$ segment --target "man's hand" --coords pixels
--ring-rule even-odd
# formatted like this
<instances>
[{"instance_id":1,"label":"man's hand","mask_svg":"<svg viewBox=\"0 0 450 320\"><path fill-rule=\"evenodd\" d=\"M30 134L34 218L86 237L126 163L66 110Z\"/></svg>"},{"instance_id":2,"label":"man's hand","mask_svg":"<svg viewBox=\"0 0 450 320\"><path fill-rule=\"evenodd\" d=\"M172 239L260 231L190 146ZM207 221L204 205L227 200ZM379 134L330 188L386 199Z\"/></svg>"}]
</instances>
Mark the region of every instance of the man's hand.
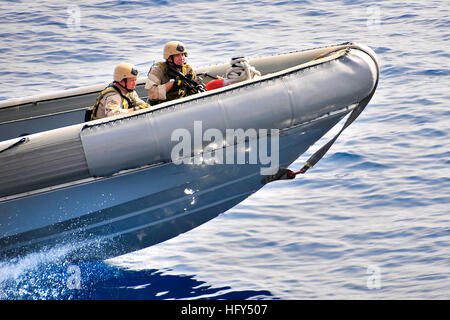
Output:
<instances>
[{"instance_id":1,"label":"man's hand","mask_svg":"<svg viewBox=\"0 0 450 320\"><path fill-rule=\"evenodd\" d=\"M181 86L182 82L181 80L177 78L178 79L171 79L165 84L166 86L166 92L170 91L172 89L179 89Z\"/></svg>"},{"instance_id":2,"label":"man's hand","mask_svg":"<svg viewBox=\"0 0 450 320\"><path fill-rule=\"evenodd\" d=\"M169 92L172 88L174 84L175 80L173 79L169 80L165 85L166 89L166 92Z\"/></svg>"}]
</instances>

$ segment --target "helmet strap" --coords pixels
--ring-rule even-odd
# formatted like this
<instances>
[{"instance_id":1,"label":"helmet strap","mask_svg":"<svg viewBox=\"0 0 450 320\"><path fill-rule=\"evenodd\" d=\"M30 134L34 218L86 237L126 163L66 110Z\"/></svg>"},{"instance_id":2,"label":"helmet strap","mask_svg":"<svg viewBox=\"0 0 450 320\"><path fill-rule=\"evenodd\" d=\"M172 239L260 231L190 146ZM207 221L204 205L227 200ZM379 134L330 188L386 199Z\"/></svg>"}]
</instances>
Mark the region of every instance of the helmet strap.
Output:
<instances>
[{"instance_id":1,"label":"helmet strap","mask_svg":"<svg viewBox=\"0 0 450 320\"><path fill-rule=\"evenodd\" d=\"M183 66L178 65L174 63L173 55L172 55L168 57L167 62L169 65L177 69L182 69Z\"/></svg>"},{"instance_id":2,"label":"helmet strap","mask_svg":"<svg viewBox=\"0 0 450 320\"><path fill-rule=\"evenodd\" d=\"M125 78L123 79L121 80L124 81L124 85L123 86L120 82L114 81L114 83L116 83L119 87L120 88L121 88L127 91L128 92L134 91L127 88L127 78Z\"/></svg>"}]
</instances>

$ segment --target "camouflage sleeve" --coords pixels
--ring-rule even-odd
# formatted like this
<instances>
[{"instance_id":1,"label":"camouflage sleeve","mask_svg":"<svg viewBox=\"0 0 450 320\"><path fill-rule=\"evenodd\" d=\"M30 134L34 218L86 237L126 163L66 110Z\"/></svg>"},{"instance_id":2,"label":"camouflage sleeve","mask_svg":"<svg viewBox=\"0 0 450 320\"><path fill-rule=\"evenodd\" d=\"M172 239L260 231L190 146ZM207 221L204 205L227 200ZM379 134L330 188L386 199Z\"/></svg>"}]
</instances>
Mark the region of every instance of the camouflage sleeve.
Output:
<instances>
[{"instance_id":1,"label":"camouflage sleeve","mask_svg":"<svg viewBox=\"0 0 450 320\"><path fill-rule=\"evenodd\" d=\"M137 92L136 91L132 91L131 96L130 96L132 100L133 101L135 106L138 106L142 104L146 104L145 103L142 99L141 100Z\"/></svg>"},{"instance_id":2,"label":"camouflage sleeve","mask_svg":"<svg viewBox=\"0 0 450 320\"><path fill-rule=\"evenodd\" d=\"M156 64L152 66L152 67L148 75L146 82L145 87L148 91L150 100L167 100L166 94L166 90L165 83L170 79L165 79L168 77L164 73L162 69Z\"/></svg>"},{"instance_id":3,"label":"camouflage sleeve","mask_svg":"<svg viewBox=\"0 0 450 320\"><path fill-rule=\"evenodd\" d=\"M135 91L133 91L130 95L130 97L134 104L136 110L137 109L143 109L148 107L149 105L139 97L137 92Z\"/></svg>"},{"instance_id":4,"label":"camouflage sleeve","mask_svg":"<svg viewBox=\"0 0 450 320\"><path fill-rule=\"evenodd\" d=\"M98 112L100 117L108 117L118 115L122 113L126 113L128 111L122 108L122 98L119 94L115 93L110 93L112 94L107 94L103 99L99 107L99 111Z\"/></svg>"}]
</instances>

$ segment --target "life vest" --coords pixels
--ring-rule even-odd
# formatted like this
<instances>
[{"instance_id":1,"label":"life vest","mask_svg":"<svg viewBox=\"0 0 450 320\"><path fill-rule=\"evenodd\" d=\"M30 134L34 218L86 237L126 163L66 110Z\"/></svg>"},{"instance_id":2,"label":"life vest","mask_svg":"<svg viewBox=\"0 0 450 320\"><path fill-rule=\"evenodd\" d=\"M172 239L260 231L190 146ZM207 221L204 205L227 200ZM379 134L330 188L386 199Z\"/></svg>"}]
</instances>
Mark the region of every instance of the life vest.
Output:
<instances>
[{"instance_id":1,"label":"life vest","mask_svg":"<svg viewBox=\"0 0 450 320\"><path fill-rule=\"evenodd\" d=\"M116 86L112 83L111 82L104 90L100 92L94 105L90 110L87 110L85 117L85 121L96 120L97 118L97 113L100 103L100 102L106 94L113 92L115 93L119 93L122 98L122 107L127 110L130 106L134 106L131 100L123 94L121 90Z\"/></svg>"}]
</instances>

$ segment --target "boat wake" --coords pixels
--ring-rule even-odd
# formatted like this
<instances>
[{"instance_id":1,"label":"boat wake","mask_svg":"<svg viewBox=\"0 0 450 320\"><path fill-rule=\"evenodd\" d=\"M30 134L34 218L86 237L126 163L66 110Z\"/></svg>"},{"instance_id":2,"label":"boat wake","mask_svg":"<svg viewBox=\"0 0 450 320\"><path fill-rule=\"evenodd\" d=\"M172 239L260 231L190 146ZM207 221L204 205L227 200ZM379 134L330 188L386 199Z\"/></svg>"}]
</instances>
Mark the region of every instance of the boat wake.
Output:
<instances>
[{"instance_id":1,"label":"boat wake","mask_svg":"<svg viewBox=\"0 0 450 320\"><path fill-rule=\"evenodd\" d=\"M153 269L135 270L114 266L102 261L74 264L66 259L67 255L73 248L66 246L48 251L29 254L27 256L9 261L0 261L0 300L58 300L133 299L159 300L172 299L250 299L273 298L272 293L266 290L234 290L230 287L213 287L205 282L196 279L195 275L181 275L167 274L166 270Z\"/></svg>"},{"instance_id":2,"label":"boat wake","mask_svg":"<svg viewBox=\"0 0 450 320\"><path fill-rule=\"evenodd\" d=\"M91 272L92 264L76 264L74 258L74 253L88 245L92 245L93 240L82 242L60 245L47 250L42 250L8 260L0 260L0 300L43 300L70 299L74 298L74 292L78 291L82 289L82 271L86 280ZM93 241L99 244L99 241Z\"/></svg>"},{"instance_id":3,"label":"boat wake","mask_svg":"<svg viewBox=\"0 0 450 320\"><path fill-rule=\"evenodd\" d=\"M24 300L59 299L70 286L67 288L67 271L73 270L68 262L64 261L64 257L74 249L70 244L66 246L54 248L50 250L31 253L25 256L6 261L0 261L0 299L5 300L13 300L17 299Z\"/></svg>"}]
</instances>

